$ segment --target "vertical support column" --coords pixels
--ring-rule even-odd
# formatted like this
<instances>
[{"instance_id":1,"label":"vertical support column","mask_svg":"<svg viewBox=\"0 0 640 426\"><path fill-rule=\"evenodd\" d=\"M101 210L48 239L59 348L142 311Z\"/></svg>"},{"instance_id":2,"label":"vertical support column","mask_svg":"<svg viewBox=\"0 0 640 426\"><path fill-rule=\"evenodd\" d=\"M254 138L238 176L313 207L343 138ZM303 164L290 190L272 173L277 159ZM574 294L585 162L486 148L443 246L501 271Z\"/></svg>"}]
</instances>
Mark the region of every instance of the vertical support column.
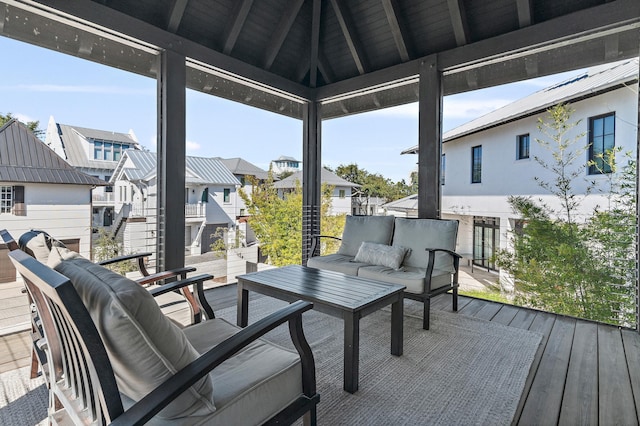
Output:
<instances>
[{"instance_id":1,"label":"vertical support column","mask_svg":"<svg viewBox=\"0 0 640 426\"><path fill-rule=\"evenodd\" d=\"M161 54L158 81L158 123L157 168L158 190L157 203L157 245L158 267L164 269L178 268L184 266L185 219L184 204L186 152L186 99L185 95L186 77L185 56L165 49Z\"/></svg>"},{"instance_id":2,"label":"vertical support column","mask_svg":"<svg viewBox=\"0 0 640 426\"><path fill-rule=\"evenodd\" d=\"M302 264L306 265L308 259L311 255L310 251L311 247L311 236L320 233L321 183L321 123L320 104L314 101L310 101L305 104L303 114L303 201L302 258Z\"/></svg>"},{"instance_id":3,"label":"vertical support column","mask_svg":"<svg viewBox=\"0 0 640 426\"><path fill-rule=\"evenodd\" d=\"M635 307L636 331L640 334L640 227L640 203L639 205L640 195L640 90L637 95L638 99L637 100L637 117L636 148L636 189L635 193L636 197L636 215L635 238L635 253L636 257L634 278L635 292ZM640 63L639 65L639 74L640 72ZM640 83L638 83L638 87L640 87Z\"/></svg>"},{"instance_id":4,"label":"vertical support column","mask_svg":"<svg viewBox=\"0 0 640 426\"><path fill-rule=\"evenodd\" d=\"M418 176L418 218L439 218L441 213L441 188L440 175L442 134L441 130L442 92L442 74L438 69L437 55L432 55L421 61L419 79L419 137Z\"/></svg>"}]
</instances>

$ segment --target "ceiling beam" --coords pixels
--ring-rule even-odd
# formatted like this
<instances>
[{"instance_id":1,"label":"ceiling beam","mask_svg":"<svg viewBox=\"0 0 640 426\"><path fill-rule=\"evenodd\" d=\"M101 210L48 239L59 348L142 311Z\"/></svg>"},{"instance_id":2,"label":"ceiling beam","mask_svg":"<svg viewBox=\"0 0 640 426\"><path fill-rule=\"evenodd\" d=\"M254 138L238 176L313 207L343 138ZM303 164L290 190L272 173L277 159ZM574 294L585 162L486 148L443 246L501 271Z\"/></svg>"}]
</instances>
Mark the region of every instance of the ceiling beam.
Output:
<instances>
[{"instance_id":1,"label":"ceiling beam","mask_svg":"<svg viewBox=\"0 0 640 426\"><path fill-rule=\"evenodd\" d=\"M325 84L329 84L335 81L335 75L330 65L328 58L324 55L322 51L320 51L318 57L318 68L323 76Z\"/></svg>"},{"instance_id":2,"label":"ceiling beam","mask_svg":"<svg viewBox=\"0 0 640 426\"><path fill-rule=\"evenodd\" d=\"M184 15L185 10L189 0L175 0L170 14L169 23L167 27L167 30L173 33L176 33L179 27L181 21Z\"/></svg>"},{"instance_id":3,"label":"ceiling beam","mask_svg":"<svg viewBox=\"0 0 640 426\"><path fill-rule=\"evenodd\" d=\"M321 8L322 0L313 0L311 36L310 41L311 44L310 49L310 61L309 66L310 73L309 86L314 89L317 85L318 59L319 54L320 32Z\"/></svg>"},{"instance_id":4,"label":"ceiling beam","mask_svg":"<svg viewBox=\"0 0 640 426\"><path fill-rule=\"evenodd\" d=\"M541 51L553 49L556 43L567 45L592 37L597 37L601 32L612 33L640 28L640 4L635 0L618 0L522 28L511 32L439 53L438 64L442 71L453 72L464 67L477 66L491 60L498 60L510 55L526 55L534 50ZM408 62L331 84L317 89L317 100L329 99L342 96L391 82L418 76L421 57ZM573 64L567 64L567 68Z\"/></svg>"},{"instance_id":5,"label":"ceiling beam","mask_svg":"<svg viewBox=\"0 0 640 426\"><path fill-rule=\"evenodd\" d=\"M253 0L244 0L236 3L236 7L234 11L234 15L230 20L226 29L224 45L222 50L224 54L229 55L235 45L253 2Z\"/></svg>"},{"instance_id":6,"label":"ceiling beam","mask_svg":"<svg viewBox=\"0 0 640 426\"><path fill-rule=\"evenodd\" d=\"M462 46L469 43L469 32L463 0L447 0L449 11L457 46Z\"/></svg>"},{"instance_id":7,"label":"ceiling beam","mask_svg":"<svg viewBox=\"0 0 640 426\"><path fill-rule=\"evenodd\" d=\"M288 2L288 6L284 12L276 28L276 32L272 36L271 43L267 46L265 58L262 66L267 70L270 69L286 38L298 14L300 9L304 2L304 0L296 0Z\"/></svg>"},{"instance_id":8,"label":"ceiling beam","mask_svg":"<svg viewBox=\"0 0 640 426\"><path fill-rule=\"evenodd\" d=\"M411 50L408 45L408 40L411 40L408 36L408 31L403 18L399 15L399 8L397 4L397 0L382 0L383 7L399 54L402 61L405 62L409 61L413 57Z\"/></svg>"},{"instance_id":9,"label":"ceiling beam","mask_svg":"<svg viewBox=\"0 0 640 426\"><path fill-rule=\"evenodd\" d=\"M344 37L359 73L364 74L369 70L363 48L355 32L355 26L348 10L343 0L331 0L331 3L337 18Z\"/></svg>"},{"instance_id":10,"label":"ceiling beam","mask_svg":"<svg viewBox=\"0 0 640 426\"><path fill-rule=\"evenodd\" d=\"M533 21L533 17L531 0L516 0L519 24L519 27L522 28L532 25Z\"/></svg>"}]
</instances>

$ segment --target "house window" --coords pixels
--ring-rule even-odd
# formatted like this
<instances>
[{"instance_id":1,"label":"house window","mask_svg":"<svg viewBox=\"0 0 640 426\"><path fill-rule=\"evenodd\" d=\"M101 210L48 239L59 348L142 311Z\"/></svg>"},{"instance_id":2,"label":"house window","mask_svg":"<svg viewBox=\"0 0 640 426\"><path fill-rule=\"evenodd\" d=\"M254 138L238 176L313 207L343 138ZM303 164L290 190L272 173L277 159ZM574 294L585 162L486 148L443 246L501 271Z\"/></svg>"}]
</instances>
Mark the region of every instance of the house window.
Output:
<instances>
[{"instance_id":1,"label":"house window","mask_svg":"<svg viewBox=\"0 0 640 426\"><path fill-rule=\"evenodd\" d=\"M589 118L589 174L594 174L611 173L611 165L604 156L613 149L615 145L615 113Z\"/></svg>"},{"instance_id":2,"label":"house window","mask_svg":"<svg viewBox=\"0 0 640 426\"><path fill-rule=\"evenodd\" d=\"M113 186L106 186L105 188L105 192L108 193L112 193L113 191ZM108 182L111 178L111 176L110 175L106 175L104 180Z\"/></svg>"},{"instance_id":3,"label":"house window","mask_svg":"<svg viewBox=\"0 0 640 426\"><path fill-rule=\"evenodd\" d=\"M482 145L478 146L472 147L472 162L471 173L472 177L471 182L474 183L481 183L482 159Z\"/></svg>"},{"instance_id":4,"label":"house window","mask_svg":"<svg viewBox=\"0 0 640 426\"><path fill-rule=\"evenodd\" d=\"M530 154L529 155L530 145L530 137L529 134L517 135L517 159L519 160L524 159L528 159Z\"/></svg>"},{"instance_id":5,"label":"house window","mask_svg":"<svg viewBox=\"0 0 640 426\"><path fill-rule=\"evenodd\" d=\"M13 190L12 186L0 186L0 213L10 213L13 206L13 198L12 194Z\"/></svg>"},{"instance_id":6,"label":"house window","mask_svg":"<svg viewBox=\"0 0 640 426\"><path fill-rule=\"evenodd\" d=\"M0 186L0 213L10 213L17 216L26 216L26 210L24 202L25 198L24 193L24 186Z\"/></svg>"},{"instance_id":7,"label":"house window","mask_svg":"<svg viewBox=\"0 0 640 426\"><path fill-rule=\"evenodd\" d=\"M441 185L445 185L445 176L446 160L446 156L447 155L443 154L441 156L441 166L440 175Z\"/></svg>"},{"instance_id":8,"label":"house window","mask_svg":"<svg viewBox=\"0 0 640 426\"><path fill-rule=\"evenodd\" d=\"M225 203L229 203L230 201L230 189L226 188L225 187L223 194L223 202Z\"/></svg>"},{"instance_id":9,"label":"house window","mask_svg":"<svg viewBox=\"0 0 640 426\"><path fill-rule=\"evenodd\" d=\"M123 152L131 147L131 145L114 142L110 142L99 140L93 140L94 150L94 159L98 160L113 161L118 161L121 157L122 152Z\"/></svg>"},{"instance_id":10,"label":"house window","mask_svg":"<svg viewBox=\"0 0 640 426\"><path fill-rule=\"evenodd\" d=\"M240 217L241 216L245 216L245 209L243 208L241 208L239 212Z\"/></svg>"},{"instance_id":11,"label":"house window","mask_svg":"<svg viewBox=\"0 0 640 426\"><path fill-rule=\"evenodd\" d=\"M341 190L343 189L339 190L339 198L344 199L345 197L345 190Z\"/></svg>"}]
</instances>

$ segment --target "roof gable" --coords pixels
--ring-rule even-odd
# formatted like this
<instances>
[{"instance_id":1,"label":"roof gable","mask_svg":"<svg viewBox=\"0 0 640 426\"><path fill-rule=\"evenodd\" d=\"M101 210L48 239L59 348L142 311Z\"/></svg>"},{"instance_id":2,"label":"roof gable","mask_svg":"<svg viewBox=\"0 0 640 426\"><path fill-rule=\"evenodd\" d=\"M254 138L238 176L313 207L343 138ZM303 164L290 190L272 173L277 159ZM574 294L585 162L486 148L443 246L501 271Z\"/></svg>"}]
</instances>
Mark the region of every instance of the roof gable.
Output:
<instances>
[{"instance_id":1,"label":"roof gable","mask_svg":"<svg viewBox=\"0 0 640 426\"><path fill-rule=\"evenodd\" d=\"M325 168L321 168L321 183L339 187L359 187L360 185L350 182L342 178ZM296 184L296 180L303 184L303 173L299 171L284 179L274 183L274 187L282 189L295 188Z\"/></svg>"},{"instance_id":2,"label":"roof gable","mask_svg":"<svg viewBox=\"0 0 640 426\"><path fill-rule=\"evenodd\" d=\"M87 185L91 186L106 185L106 182L76 170L61 158L33 134L28 127L17 120L13 119L0 128L0 180L7 182L36 183L67 184Z\"/></svg>"}]
</instances>

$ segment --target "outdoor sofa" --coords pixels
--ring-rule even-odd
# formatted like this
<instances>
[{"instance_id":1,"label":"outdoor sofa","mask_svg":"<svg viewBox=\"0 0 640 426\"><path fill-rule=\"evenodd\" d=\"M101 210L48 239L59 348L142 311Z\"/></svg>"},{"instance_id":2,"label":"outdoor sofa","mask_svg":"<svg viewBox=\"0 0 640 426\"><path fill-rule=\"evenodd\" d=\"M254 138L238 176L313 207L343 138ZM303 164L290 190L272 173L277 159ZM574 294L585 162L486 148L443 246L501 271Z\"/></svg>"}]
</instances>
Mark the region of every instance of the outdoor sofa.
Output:
<instances>
[{"instance_id":1,"label":"outdoor sofa","mask_svg":"<svg viewBox=\"0 0 640 426\"><path fill-rule=\"evenodd\" d=\"M455 252L458 227L458 220L397 218L393 216L353 216L347 215L342 238L328 237L339 239L341 243L337 253L310 257L306 266L406 286L404 297L423 302L423 329L429 329L430 298L452 290L453 311L457 311L459 255ZM316 235L312 242L312 254L317 252L321 239L328 236Z\"/></svg>"}]
</instances>

